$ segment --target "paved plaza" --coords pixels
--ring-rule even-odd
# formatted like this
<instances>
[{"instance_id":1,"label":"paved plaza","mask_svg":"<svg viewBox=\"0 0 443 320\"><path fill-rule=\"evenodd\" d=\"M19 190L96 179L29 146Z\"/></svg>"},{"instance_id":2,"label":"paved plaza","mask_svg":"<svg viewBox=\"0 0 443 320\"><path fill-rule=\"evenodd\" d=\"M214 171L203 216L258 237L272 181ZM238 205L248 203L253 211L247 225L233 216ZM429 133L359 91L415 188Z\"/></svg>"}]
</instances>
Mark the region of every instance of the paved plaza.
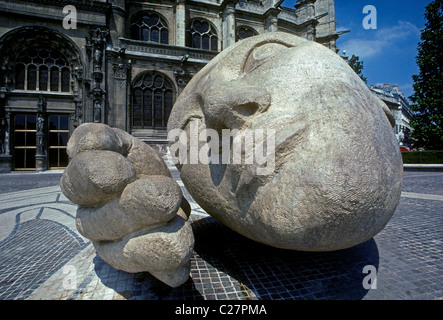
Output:
<instances>
[{"instance_id":1,"label":"paved plaza","mask_svg":"<svg viewBox=\"0 0 443 320\"><path fill-rule=\"evenodd\" d=\"M192 207L191 221L196 240L190 279L179 288L172 289L164 285L147 273L131 274L113 269L97 255L90 241L79 234L75 226L76 206L61 193L58 183L61 172L35 173L15 173L0 175L0 289L0 300L42 299L103 300L135 299L156 300L231 300L364 299L369 300L396 299L443 299L443 172L406 171L402 196L396 212L384 230L367 242L351 248L334 252L318 253L297 252L272 248L247 239L227 228L204 212L192 199L180 180L178 171L170 165L171 172L181 186ZM370 271L363 272L366 265Z\"/></svg>"}]
</instances>

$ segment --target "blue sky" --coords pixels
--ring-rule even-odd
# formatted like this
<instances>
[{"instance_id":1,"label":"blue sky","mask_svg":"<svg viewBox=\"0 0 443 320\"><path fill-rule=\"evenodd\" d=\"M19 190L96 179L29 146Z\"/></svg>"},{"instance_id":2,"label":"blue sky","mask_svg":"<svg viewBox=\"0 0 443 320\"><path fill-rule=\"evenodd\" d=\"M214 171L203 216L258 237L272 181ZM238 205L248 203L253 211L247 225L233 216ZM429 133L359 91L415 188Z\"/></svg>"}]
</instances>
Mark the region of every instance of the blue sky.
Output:
<instances>
[{"instance_id":1,"label":"blue sky","mask_svg":"<svg viewBox=\"0 0 443 320\"><path fill-rule=\"evenodd\" d=\"M419 70L416 64L417 45L420 40L420 34L425 25L424 11L425 7L432 0L335 0L336 20L338 22L337 31L344 30L350 30L352 32L341 35L337 42L337 46L340 50L339 55L344 49L349 57L353 54L357 55L364 64L363 74L368 80L368 85L383 84L398 85L407 98L413 93L412 82L412 74L418 74ZM377 29L365 29L362 24L363 20L368 14L363 14L363 8L367 5L372 5L376 8L377 18ZM295 4L297 0L285 0L282 6L291 7Z\"/></svg>"}]
</instances>

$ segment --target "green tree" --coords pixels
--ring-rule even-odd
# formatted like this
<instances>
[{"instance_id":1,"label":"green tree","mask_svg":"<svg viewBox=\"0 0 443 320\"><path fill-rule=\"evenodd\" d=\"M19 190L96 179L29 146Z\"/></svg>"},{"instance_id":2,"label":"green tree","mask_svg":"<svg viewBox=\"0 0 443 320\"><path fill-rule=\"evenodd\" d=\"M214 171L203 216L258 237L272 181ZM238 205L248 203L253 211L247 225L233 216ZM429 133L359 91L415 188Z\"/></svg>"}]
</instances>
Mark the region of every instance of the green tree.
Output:
<instances>
[{"instance_id":1,"label":"green tree","mask_svg":"<svg viewBox=\"0 0 443 320\"><path fill-rule=\"evenodd\" d=\"M349 58L348 63L357 75L359 75L362 80L366 83L367 83L367 78L363 76L363 61L360 61L358 56L352 55L350 59Z\"/></svg>"},{"instance_id":2,"label":"green tree","mask_svg":"<svg viewBox=\"0 0 443 320\"><path fill-rule=\"evenodd\" d=\"M414 129L412 134L416 141L416 146L436 150L443 150L443 78L442 74L443 60L443 0L435 0L426 7L425 14L426 22L425 27L421 32L421 40L418 45L418 55L416 59L420 74L412 76L414 93L409 99L412 101L411 109L413 112L411 123Z\"/></svg>"}]
</instances>

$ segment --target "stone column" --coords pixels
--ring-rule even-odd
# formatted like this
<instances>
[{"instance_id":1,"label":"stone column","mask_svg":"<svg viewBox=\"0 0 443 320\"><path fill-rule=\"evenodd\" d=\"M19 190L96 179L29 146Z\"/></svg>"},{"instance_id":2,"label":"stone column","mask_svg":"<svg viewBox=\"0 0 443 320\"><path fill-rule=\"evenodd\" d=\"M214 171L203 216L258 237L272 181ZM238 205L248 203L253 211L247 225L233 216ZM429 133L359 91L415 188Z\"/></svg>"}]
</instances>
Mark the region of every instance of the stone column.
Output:
<instances>
[{"instance_id":1,"label":"stone column","mask_svg":"<svg viewBox=\"0 0 443 320\"><path fill-rule=\"evenodd\" d=\"M10 113L6 111L7 99L8 94L11 89L12 81L11 79L12 69L7 60L5 60L1 66L0 71L0 173L7 173L11 172L12 166L12 157L10 154L9 138L10 132Z\"/></svg>"},{"instance_id":2,"label":"stone column","mask_svg":"<svg viewBox=\"0 0 443 320\"><path fill-rule=\"evenodd\" d=\"M186 7L185 0L176 0L176 24L175 33L176 45L179 46L186 46L185 40L186 38Z\"/></svg>"},{"instance_id":3,"label":"stone column","mask_svg":"<svg viewBox=\"0 0 443 320\"><path fill-rule=\"evenodd\" d=\"M10 113L6 113L1 115L0 124L0 173L7 173L11 172L11 165L12 157L10 154L9 139L10 117Z\"/></svg>"},{"instance_id":4,"label":"stone column","mask_svg":"<svg viewBox=\"0 0 443 320\"><path fill-rule=\"evenodd\" d=\"M235 20L235 5L236 5L238 1L231 0L227 0L226 2L225 0L225 7L223 13L223 49L224 49L235 43L235 27L236 29Z\"/></svg>"},{"instance_id":5,"label":"stone column","mask_svg":"<svg viewBox=\"0 0 443 320\"><path fill-rule=\"evenodd\" d=\"M315 41L316 39L316 33L315 26L312 24L308 26L306 30L306 39L311 41Z\"/></svg>"},{"instance_id":6,"label":"stone column","mask_svg":"<svg viewBox=\"0 0 443 320\"><path fill-rule=\"evenodd\" d=\"M104 76L103 69L106 44L109 33L108 29L98 27L96 28L91 28L89 32L90 36L87 40L88 49L92 63L92 73L93 87L88 94L93 101L92 106L92 121L98 123L105 123L105 99L106 91L102 88Z\"/></svg>"},{"instance_id":7,"label":"stone column","mask_svg":"<svg viewBox=\"0 0 443 320\"><path fill-rule=\"evenodd\" d=\"M278 30L278 19L277 17L280 12L280 10L275 8L271 8L265 12L265 30L268 32L277 32Z\"/></svg>"},{"instance_id":8,"label":"stone column","mask_svg":"<svg viewBox=\"0 0 443 320\"><path fill-rule=\"evenodd\" d=\"M114 72L112 78L113 86L113 90L109 90L110 99L112 99L112 107L109 112L108 119L108 125L119 128L123 130L128 130L129 126L126 120L128 112L128 89L129 85L128 74L131 68L131 64L130 60L126 59L124 51L121 50L118 56L117 61L113 63L112 67Z\"/></svg>"},{"instance_id":9,"label":"stone column","mask_svg":"<svg viewBox=\"0 0 443 320\"><path fill-rule=\"evenodd\" d=\"M114 46L118 46L118 39L121 37L125 37L125 28L127 12L126 7L126 0L109 0L108 2L112 4L112 12L109 17L110 33L111 41Z\"/></svg>"},{"instance_id":10,"label":"stone column","mask_svg":"<svg viewBox=\"0 0 443 320\"><path fill-rule=\"evenodd\" d=\"M73 94L74 98L73 101L75 105L75 120L73 128L75 128L83 123L83 112L84 114L83 105L83 89L84 85L83 72L83 67L80 63L80 65L75 65L71 73L74 81L73 90Z\"/></svg>"},{"instance_id":11,"label":"stone column","mask_svg":"<svg viewBox=\"0 0 443 320\"><path fill-rule=\"evenodd\" d=\"M47 161L46 138L46 99L41 95L40 95L37 106L37 118L36 149L36 171L47 171Z\"/></svg>"},{"instance_id":12,"label":"stone column","mask_svg":"<svg viewBox=\"0 0 443 320\"><path fill-rule=\"evenodd\" d=\"M73 128L75 128L79 126L83 123L83 101L81 98L77 97L73 99L73 100L75 104L75 119Z\"/></svg>"}]
</instances>

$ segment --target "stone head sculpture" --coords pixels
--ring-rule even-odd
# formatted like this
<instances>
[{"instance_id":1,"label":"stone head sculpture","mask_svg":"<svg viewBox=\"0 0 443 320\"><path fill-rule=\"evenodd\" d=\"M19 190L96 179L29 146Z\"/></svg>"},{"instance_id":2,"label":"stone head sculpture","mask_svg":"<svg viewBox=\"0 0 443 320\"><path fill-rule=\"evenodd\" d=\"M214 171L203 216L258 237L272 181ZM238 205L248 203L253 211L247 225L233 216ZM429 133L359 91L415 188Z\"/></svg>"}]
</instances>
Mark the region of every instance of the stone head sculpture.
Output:
<instances>
[{"instance_id":1,"label":"stone head sculpture","mask_svg":"<svg viewBox=\"0 0 443 320\"><path fill-rule=\"evenodd\" d=\"M262 243L281 248L310 251L324 251L342 249L364 242L379 232L390 219L399 201L402 178L402 163L398 145L392 130L392 115L382 101L375 97L342 58L320 44L287 34L278 32L264 34L243 40L223 51L200 71L189 83L176 102L168 122L169 133L182 129L187 133L188 140L170 136L171 151L176 158L183 182L196 201L211 215L229 227L245 236ZM209 129L222 134L231 132L231 140L224 140L225 146L230 144L231 148L220 153L220 161L194 161L190 159L196 152L205 153L204 145L215 137L212 133L207 142L200 136L208 135ZM257 154L257 148L268 151L265 163L241 161L235 163L233 141L244 142L239 155L246 157ZM246 138L252 134L253 143L247 147ZM208 153L217 154L214 146ZM273 141L272 149L266 145Z\"/></svg>"}]
</instances>

